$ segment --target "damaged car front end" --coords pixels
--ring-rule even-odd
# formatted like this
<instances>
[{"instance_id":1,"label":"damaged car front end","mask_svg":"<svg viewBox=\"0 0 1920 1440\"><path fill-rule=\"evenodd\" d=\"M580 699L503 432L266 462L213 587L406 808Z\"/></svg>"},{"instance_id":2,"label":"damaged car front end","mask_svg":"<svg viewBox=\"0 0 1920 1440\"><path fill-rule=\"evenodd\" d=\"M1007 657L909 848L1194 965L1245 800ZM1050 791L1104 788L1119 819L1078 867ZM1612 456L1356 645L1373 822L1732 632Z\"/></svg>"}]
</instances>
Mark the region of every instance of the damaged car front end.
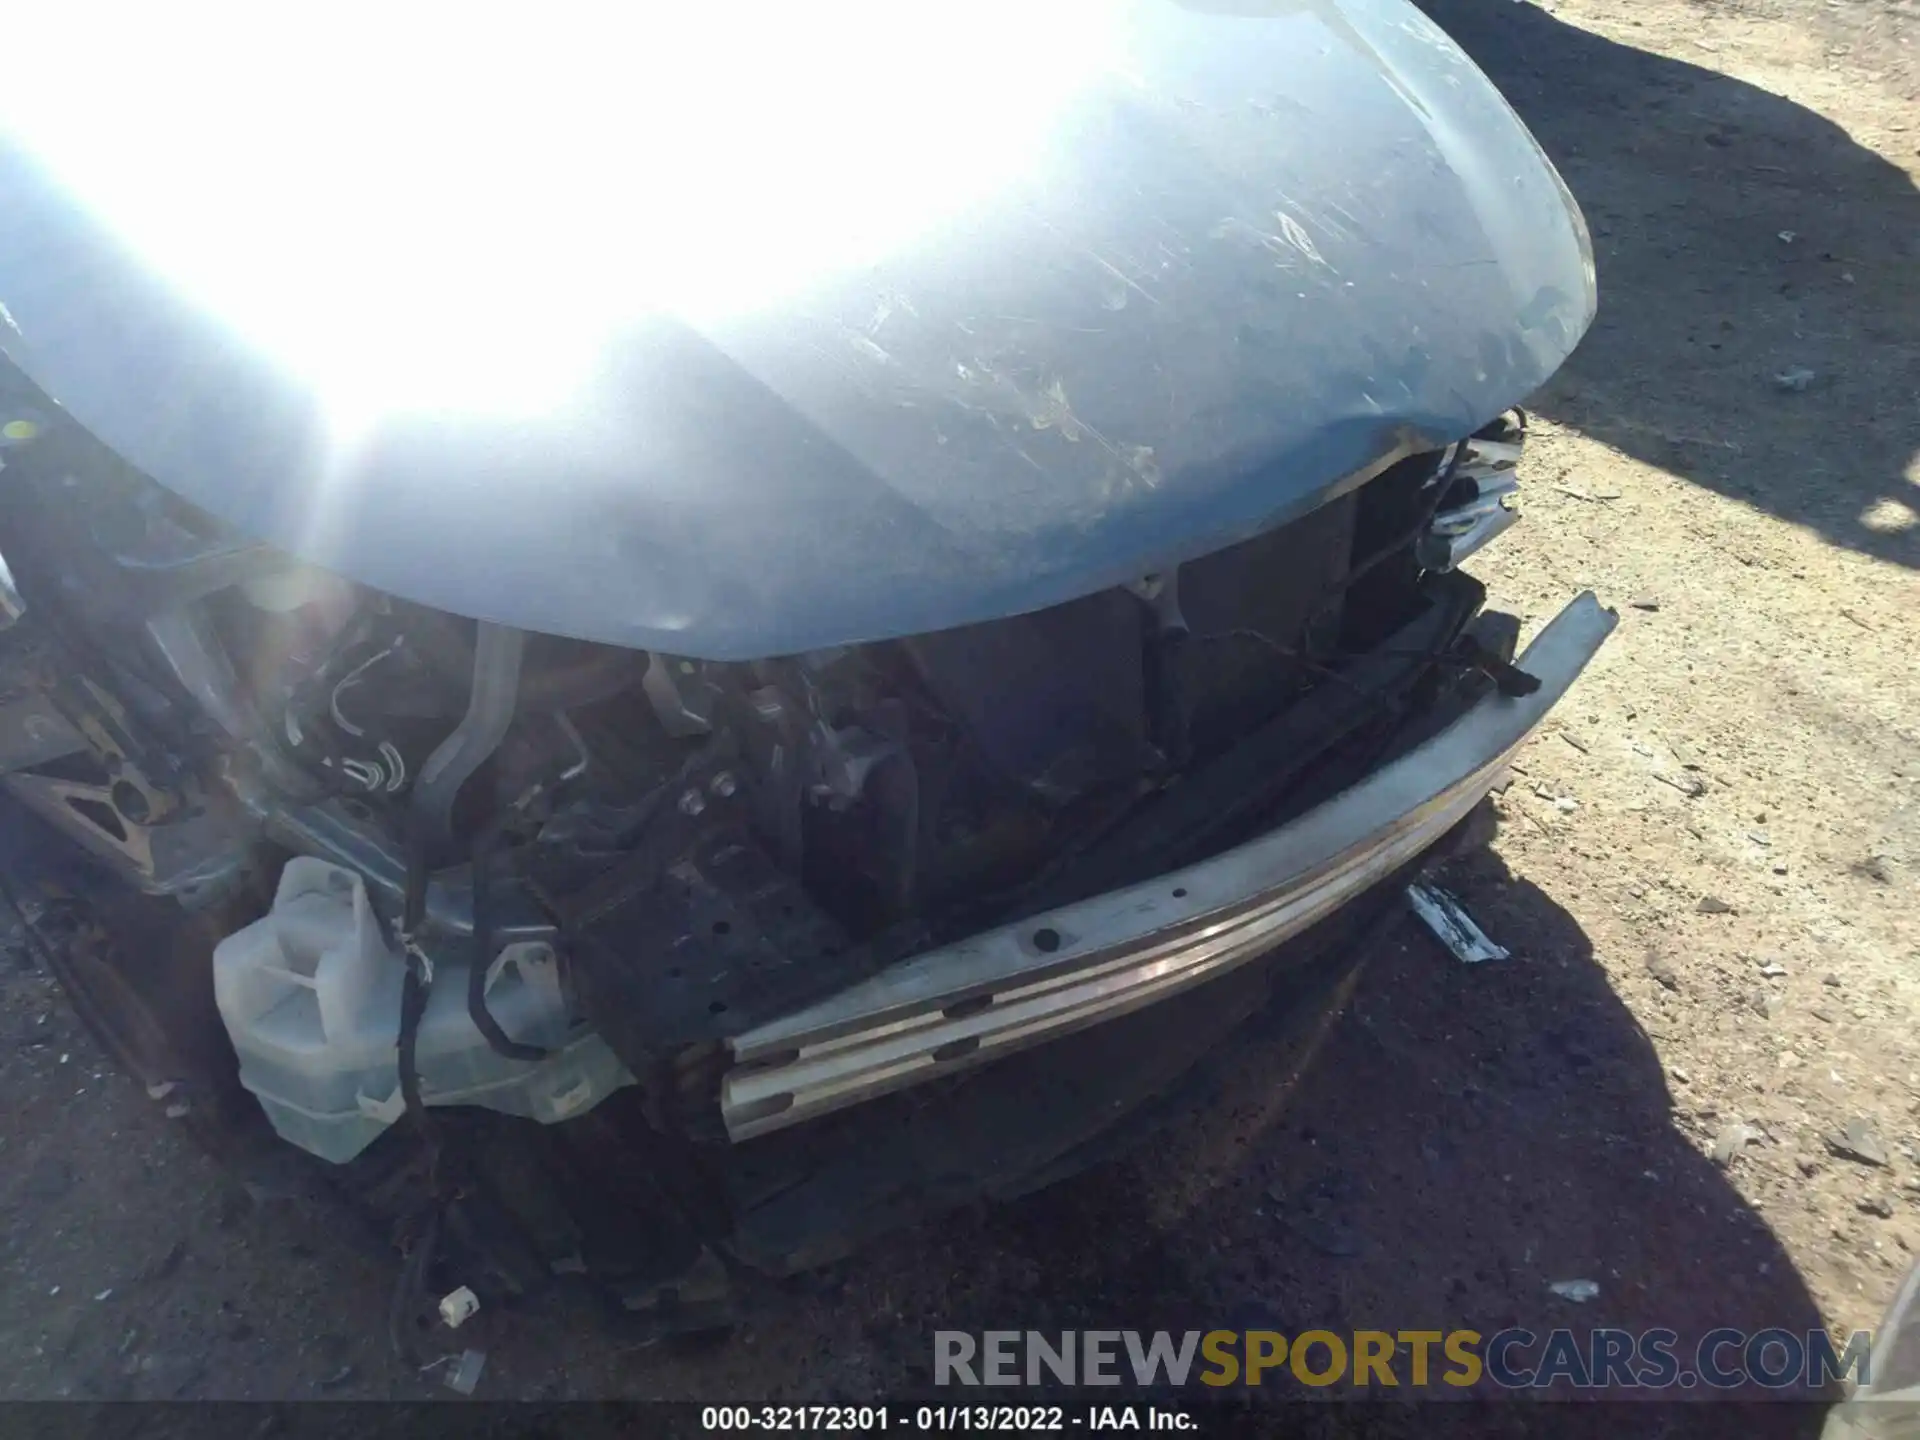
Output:
<instances>
[{"instance_id":1,"label":"damaged car front end","mask_svg":"<svg viewBox=\"0 0 1920 1440\"><path fill-rule=\"evenodd\" d=\"M503 289L527 237L473 260L497 216L455 203L457 231L368 179L368 156L321 167L337 191L287 202L234 129L97 137L62 92L27 90L3 103L0 373L0 751L9 891L85 1019L168 1112L237 1164L292 1168L375 1219L423 1296L437 1274L509 1295L579 1272L616 1306L670 1330L723 1321L730 1274L795 1271L941 1208L1032 1190L1141 1138L1209 1052L1259 1010L1310 1027L1335 1009L1406 880L1462 836L1511 757L1598 651L1614 621L1590 594L1574 598L1516 655L1519 628L1458 565L1512 524L1527 397L1571 352L1594 312L1592 261L1579 212L1539 148L1470 61L1401 0L1143 1L1002 21L1071 28L1048 65L1007 44L989 5L951 16L813 15L768 68L676 31L714 155L689 166L657 96L583 83L564 131L617 142L622 178L542 157L543 270ZM547 324L566 267L587 276L592 327ZM849 111L845 89L879 47L902 72ZM567 357L564 386L528 378L532 351ZM478 370L484 402L455 403L437 382ZM278 303L347 278L327 306ZM399 145L398 173L447 159Z\"/></svg>"}]
</instances>

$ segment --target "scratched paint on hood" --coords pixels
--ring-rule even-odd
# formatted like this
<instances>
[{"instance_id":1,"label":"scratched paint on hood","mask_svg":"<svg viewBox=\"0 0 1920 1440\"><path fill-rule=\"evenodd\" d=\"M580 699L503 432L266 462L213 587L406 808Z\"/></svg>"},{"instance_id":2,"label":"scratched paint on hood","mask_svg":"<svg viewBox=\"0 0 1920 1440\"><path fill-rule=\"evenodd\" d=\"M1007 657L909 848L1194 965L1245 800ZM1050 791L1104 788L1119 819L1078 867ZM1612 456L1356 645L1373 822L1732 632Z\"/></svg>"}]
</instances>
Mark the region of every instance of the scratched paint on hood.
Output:
<instances>
[{"instance_id":1,"label":"scratched paint on hood","mask_svg":"<svg viewBox=\"0 0 1920 1440\"><path fill-rule=\"evenodd\" d=\"M341 446L319 398L213 306L157 273L15 133L0 143L0 183L13 198L0 246L0 300L19 325L0 345L52 398L138 467L234 526L371 585L452 611L556 633L715 658L741 658L900 635L1036 609L1220 548L1305 511L1401 454L1458 439L1539 386L1577 344L1595 305L1585 229L1558 176L1495 89L1440 31L1403 0L1238 4L1137 0L1083 12L1080 62L1017 136L979 125L1007 153L997 169L970 158L967 204L924 224L895 226L888 247L748 302L665 305L621 317L566 404L541 414L438 413L382 415ZM935 103L993 107L997 86L1042 84L1043 69L997 76L992 56L1022 40L1017 26L972 50L979 73L932 85L924 108L898 83L870 122L897 166ZM649 223L700 230L698 196L666 188L649 198ZM500 313L501 346L512 345L511 309L542 304L535 272ZM784 164L815 164L836 174L867 156L784 154ZM956 6L939 20L960 35L976 11ZM248 177L231 175L231 193L242 224Z\"/></svg>"}]
</instances>

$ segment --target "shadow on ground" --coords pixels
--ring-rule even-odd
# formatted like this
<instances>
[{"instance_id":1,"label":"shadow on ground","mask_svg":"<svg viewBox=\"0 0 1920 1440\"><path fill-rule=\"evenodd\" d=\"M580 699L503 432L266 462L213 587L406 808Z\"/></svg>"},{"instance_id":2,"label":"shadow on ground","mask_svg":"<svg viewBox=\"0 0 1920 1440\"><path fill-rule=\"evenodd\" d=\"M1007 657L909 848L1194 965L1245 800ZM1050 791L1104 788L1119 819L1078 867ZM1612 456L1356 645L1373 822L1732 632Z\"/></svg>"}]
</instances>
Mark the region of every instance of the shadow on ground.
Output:
<instances>
[{"instance_id":1,"label":"shadow on ground","mask_svg":"<svg viewBox=\"0 0 1920 1440\"><path fill-rule=\"evenodd\" d=\"M774 1288L768 1310L726 1344L699 1355L622 1343L599 1318L557 1302L494 1318L485 1393L492 1400L691 1395L706 1401L858 1402L929 1394L934 1333L941 1329L1378 1330L1672 1328L1683 1364L1706 1329L1816 1329L1816 1307L1767 1227L1681 1129L1652 1044L1611 988L1576 921L1484 850L1454 863L1446 877L1490 932L1517 946L1510 961L1463 967L1407 922L1376 948L1355 1000L1305 1068L1258 1023L1212 1065L1212 1100L1197 1123L1050 1191L899 1234L831 1268ZM92 1102L66 1113L67 1137L89 1160L89 1181L8 1217L45 1226L53 1208L94 1191L154 1196L129 1217L156 1254L191 1219L192 1233L142 1279L130 1274L140 1249L122 1240L117 1281L115 1304L86 1302L37 1365L95 1399L129 1360L153 1352L161 1394L429 1398L439 1387L391 1359L378 1318L392 1273L349 1253L318 1217L290 1229L282 1206L226 1221L206 1186L211 1168L131 1112ZM1311 1404L1312 1392L1283 1378L1280 1386L1217 1395L1196 1384L1156 1399L1200 1413L1206 1434L1395 1435L1817 1436L1823 1415L1811 1404L1574 1405L1497 1395L1450 1406ZM21 1241L72 1282L83 1263L29 1230ZM123 1216L111 1206L74 1209L88 1247ZM349 1411L333 1406L277 1423L341 1433ZM1548 1292L1553 1280L1593 1279L1599 1296L1575 1305ZM949 1390L943 1400L1045 1401L1063 1396ZM29 1033L52 993L42 985L7 1034ZM488 1411L500 1434L543 1411ZM569 1412L561 1429L627 1414ZM361 1427L403 1412L353 1407ZM65 1434L121 1434L69 1418ZM1075 1399L1138 1400L1126 1390Z\"/></svg>"},{"instance_id":2,"label":"shadow on ground","mask_svg":"<svg viewBox=\"0 0 1920 1440\"><path fill-rule=\"evenodd\" d=\"M1201 1123L1144 1153L943 1233L906 1238L841 1267L827 1283L831 1299L871 1310L878 1289L889 1295L890 1322L868 1334L888 1360L883 1387L924 1388L935 1329L1329 1329L1533 1331L1672 1328L1684 1369L1700 1336L1712 1328L1817 1330L1820 1314L1783 1248L1720 1171L1675 1124L1671 1097L1651 1042L1614 992L1575 920L1485 850L1455 863L1447 878L1492 933L1521 940L1509 962L1470 967L1455 961L1409 923L1378 949L1352 1006L1294 1088L1287 1058L1256 1033L1215 1065L1216 1106ZM1628 1421L1634 1433L1816 1435L1818 1406L1663 1406ZM1521 1433L1548 1417L1555 1432L1587 1419L1511 1399L1471 1410L1474 1433ZM1435 1415L1361 1410L1326 1433L1432 1433ZM1315 1395L1282 1375L1279 1384L1226 1399L1226 1408ZM1598 1298L1572 1304L1547 1287L1572 1278L1597 1282ZM1699 1399L1713 1393L1697 1385L1662 1397ZM1219 1401L1190 1383L1181 1402Z\"/></svg>"},{"instance_id":3,"label":"shadow on ground","mask_svg":"<svg viewBox=\"0 0 1920 1440\"><path fill-rule=\"evenodd\" d=\"M1614 42L1513 0L1418 0L1500 87L1555 161L1583 207L1593 235L1601 297L1599 318L1578 352L1536 401L1542 412L1636 458L1815 530L1840 545L1919 568L1920 414L1914 381L1920 370L1920 194L1906 175L1821 115L1763 89L1708 69ZM1783 391L1773 378L1798 369L1813 372L1804 392Z\"/></svg>"}]
</instances>

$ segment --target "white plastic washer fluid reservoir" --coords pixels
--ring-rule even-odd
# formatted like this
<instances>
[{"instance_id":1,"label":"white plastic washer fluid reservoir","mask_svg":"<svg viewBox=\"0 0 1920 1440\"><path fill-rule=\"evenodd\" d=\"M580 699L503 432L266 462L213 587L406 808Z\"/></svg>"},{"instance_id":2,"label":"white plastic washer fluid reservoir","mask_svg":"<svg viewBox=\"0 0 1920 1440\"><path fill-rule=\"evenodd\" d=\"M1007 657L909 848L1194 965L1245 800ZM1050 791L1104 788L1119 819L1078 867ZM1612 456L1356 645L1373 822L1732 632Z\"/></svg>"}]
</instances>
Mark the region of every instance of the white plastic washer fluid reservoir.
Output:
<instances>
[{"instance_id":1,"label":"white plastic washer fluid reservoir","mask_svg":"<svg viewBox=\"0 0 1920 1440\"><path fill-rule=\"evenodd\" d=\"M258 1098L279 1135L336 1164L352 1159L404 1112L398 1084L397 1045L404 962L387 944L359 874L314 858L297 856L285 865L269 914L220 941L214 953L215 999L239 1058L241 1082ZM549 1123L581 1113L632 1078L599 1036L570 1021L552 947L534 942L506 946L491 963L484 987L489 1010L510 1038L547 1049L546 1058L527 1063L494 1052L466 1012L467 964L439 961L415 1047L423 1101L430 1105L476 1105Z\"/></svg>"}]
</instances>

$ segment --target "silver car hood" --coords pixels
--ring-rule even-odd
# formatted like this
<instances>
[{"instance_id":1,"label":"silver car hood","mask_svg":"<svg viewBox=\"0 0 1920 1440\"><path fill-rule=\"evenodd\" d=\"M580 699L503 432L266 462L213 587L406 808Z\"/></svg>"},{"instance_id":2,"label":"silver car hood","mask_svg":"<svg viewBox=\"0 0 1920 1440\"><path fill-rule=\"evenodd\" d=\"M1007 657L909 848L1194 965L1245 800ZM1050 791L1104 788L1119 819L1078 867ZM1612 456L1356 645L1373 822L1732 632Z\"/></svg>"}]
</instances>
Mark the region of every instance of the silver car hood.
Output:
<instances>
[{"instance_id":1,"label":"silver car hood","mask_svg":"<svg viewBox=\"0 0 1920 1440\"><path fill-rule=\"evenodd\" d=\"M735 164L768 152L789 206L743 237L736 194L713 213L686 164L602 184L646 186L646 225L675 238L673 265L708 248L739 274L701 291L652 273L646 306L614 305L565 397L544 407L359 413L347 443L322 388L144 242L139 225L62 172L59 127L15 110L1 135L0 347L54 401L135 466L239 530L383 590L464 615L577 637L726 660L920 632L1040 608L1210 552L1303 513L1405 454L1459 439L1532 391L1565 360L1593 316L1591 252L1577 206L1521 122L1462 52L1405 0L1221 3L1136 0L1022 26L987 7L920 19L925 44L863 60L897 68L869 122L816 152L784 133L795 114L722 89ZM155 145L138 155L146 179L193 163L198 203L219 204L235 243L276 244L275 220L249 209L250 175ZM563 232L508 291L474 295L504 360L517 355L516 317L539 319L574 260ZM928 213L822 245L844 205L884 218L893 196ZM786 236L812 259L769 285L752 256L782 254ZM376 312L354 331L372 370L388 343ZM973 48L958 82L943 52L963 38ZM703 51L685 62L724 78L726 56ZM927 209L951 171L953 204Z\"/></svg>"}]
</instances>

